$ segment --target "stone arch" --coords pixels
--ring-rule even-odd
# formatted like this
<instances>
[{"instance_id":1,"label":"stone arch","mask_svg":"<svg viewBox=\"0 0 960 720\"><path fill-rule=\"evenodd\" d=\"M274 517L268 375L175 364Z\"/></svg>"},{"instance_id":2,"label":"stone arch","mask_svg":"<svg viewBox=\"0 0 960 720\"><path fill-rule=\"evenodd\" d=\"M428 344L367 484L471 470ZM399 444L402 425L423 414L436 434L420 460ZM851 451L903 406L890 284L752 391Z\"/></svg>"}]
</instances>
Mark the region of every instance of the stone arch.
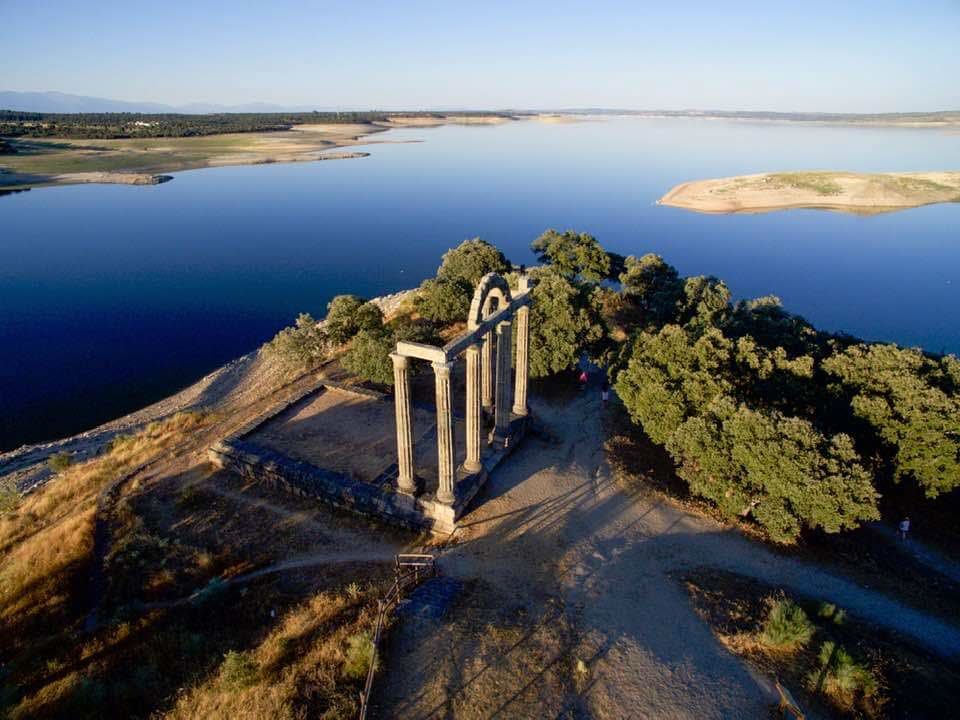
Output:
<instances>
[{"instance_id":1,"label":"stone arch","mask_svg":"<svg viewBox=\"0 0 960 720\"><path fill-rule=\"evenodd\" d=\"M507 307L512 301L512 297L509 285L506 279L497 273L491 272L484 276L477 285L471 304L467 321L467 327L471 330L478 327L489 313L491 300L497 300L499 308Z\"/></svg>"}]
</instances>

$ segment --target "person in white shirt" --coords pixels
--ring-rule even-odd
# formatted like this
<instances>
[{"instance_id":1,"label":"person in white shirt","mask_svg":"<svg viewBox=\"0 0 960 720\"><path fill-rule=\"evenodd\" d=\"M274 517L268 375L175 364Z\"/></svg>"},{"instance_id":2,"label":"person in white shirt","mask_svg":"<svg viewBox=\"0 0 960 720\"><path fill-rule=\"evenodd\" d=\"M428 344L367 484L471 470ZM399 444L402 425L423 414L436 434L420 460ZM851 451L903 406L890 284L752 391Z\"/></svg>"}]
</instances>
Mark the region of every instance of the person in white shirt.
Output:
<instances>
[{"instance_id":1,"label":"person in white shirt","mask_svg":"<svg viewBox=\"0 0 960 720\"><path fill-rule=\"evenodd\" d=\"M899 524L899 535L900 539L905 541L909 532L910 528L910 521L909 517L905 517Z\"/></svg>"}]
</instances>

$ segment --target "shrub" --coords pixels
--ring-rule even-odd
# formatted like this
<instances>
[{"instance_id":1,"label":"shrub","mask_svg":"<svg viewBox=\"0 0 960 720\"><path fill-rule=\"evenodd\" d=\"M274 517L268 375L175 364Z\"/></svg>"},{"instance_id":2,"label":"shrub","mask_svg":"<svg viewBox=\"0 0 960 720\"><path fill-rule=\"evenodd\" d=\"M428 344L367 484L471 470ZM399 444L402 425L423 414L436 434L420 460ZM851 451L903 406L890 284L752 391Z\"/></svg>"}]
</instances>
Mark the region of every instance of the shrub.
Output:
<instances>
[{"instance_id":1,"label":"shrub","mask_svg":"<svg viewBox=\"0 0 960 720\"><path fill-rule=\"evenodd\" d=\"M442 344L438 326L426 318L413 319L410 315L404 315L390 322L388 326L396 341L403 341L437 345Z\"/></svg>"},{"instance_id":2,"label":"shrub","mask_svg":"<svg viewBox=\"0 0 960 720\"><path fill-rule=\"evenodd\" d=\"M821 602L818 609L818 617L831 621L834 625L842 625L846 617L846 611L832 603L826 602Z\"/></svg>"},{"instance_id":3,"label":"shrub","mask_svg":"<svg viewBox=\"0 0 960 720\"><path fill-rule=\"evenodd\" d=\"M259 675L259 668L257 664L249 654L230 650L224 655L224 659L220 667L219 676L221 681L225 686L237 690L248 687L256 683Z\"/></svg>"},{"instance_id":4,"label":"shrub","mask_svg":"<svg viewBox=\"0 0 960 720\"><path fill-rule=\"evenodd\" d=\"M844 705L851 706L859 693L865 698L872 698L879 694L880 683L871 669L864 663L859 661L843 647L832 641L827 641L822 644L818 655L819 669L811 672L808 676L808 682L811 689L824 692Z\"/></svg>"},{"instance_id":5,"label":"shrub","mask_svg":"<svg viewBox=\"0 0 960 720\"><path fill-rule=\"evenodd\" d=\"M787 598L775 599L768 600L768 611L760 635L760 642L768 647L784 650L793 650L803 647L809 642L815 631L815 627L802 608Z\"/></svg>"},{"instance_id":6,"label":"shrub","mask_svg":"<svg viewBox=\"0 0 960 720\"><path fill-rule=\"evenodd\" d=\"M414 301L414 306L418 313L429 320L443 324L465 320L469 311L473 291L472 287L463 281L440 279L428 279L421 284L420 289Z\"/></svg>"},{"instance_id":7,"label":"shrub","mask_svg":"<svg viewBox=\"0 0 960 720\"><path fill-rule=\"evenodd\" d=\"M52 454L47 460L48 467L53 471L59 473L71 466L73 460L72 455L66 451L62 451Z\"/></svg>"},{"instance_id":8,"label":"shrub","mask_svg":"<svg viewBox=\"0 0 960 720\"><path fill-rule=\"evenodd\" d=\"M383 322L383 314L379 307L355 295L339 295L332 299L328 306L328 313L326 319L325 331L332 342L339 344L345 343L362 330L375 330L381 327Z\"/></svg>"},{"instance_id":9,"label":"shrub","mask_svg":"<svg viewBox=\"0 0 960 720\"><path fill-rule=\"evenodd\" d=\"M275 337L264 346L267 353L277 358L282 364L310 369L324 360L330 351L332 343L326 332L310 314L303 313L298 316L294 326L282 329Z\"/></svg>"},{"instance_id":10,"label":"shrub","mask_svg":"<svg viewBox=\"0 0 960 720\"><path fill-rule=\"evenodd\" d=\"M385 332L374 332L363 329L354 338L350 348L344 355L342 359L343 366L350 372L366 380L385 385L392 385L394 381L393 365L389 355L395 349L395 343L391 335Z\"/></svg>"},{"instance_id":11,"label":"shrub","mask_svg":"<svg viewBox=\"0 0 960 720\"><path fill-rule=\"evenodd\" d=\"M344 677L358 679L365 677L374 658L374 647L369 631L364 631L353 635L349 638L343 670Z\"/></svg>"}]
</instances>

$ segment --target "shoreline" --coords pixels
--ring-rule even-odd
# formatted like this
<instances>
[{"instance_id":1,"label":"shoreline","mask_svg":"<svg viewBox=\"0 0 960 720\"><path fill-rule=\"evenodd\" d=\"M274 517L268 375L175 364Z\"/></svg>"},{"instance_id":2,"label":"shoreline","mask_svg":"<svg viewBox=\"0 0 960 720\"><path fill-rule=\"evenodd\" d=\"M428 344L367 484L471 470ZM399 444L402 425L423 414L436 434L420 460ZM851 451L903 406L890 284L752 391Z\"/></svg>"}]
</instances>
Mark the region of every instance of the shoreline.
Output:
<instances>
[{"instance_id":1,"label":"shoreline","mask_svg":"<svg viewBox=\"0 0 960 720\"><path fill-rule=\"evenodd\" d=\"M754 214L793 209L818 209L861 215L873 215L935 204L960 202L960 172L927 172L861 173L834 171L776 172L689 181L676 185L656 201L657 205L675 207L705 214Z\"/></svg>"},{"instance_id":2,"label":"shoreline","mask_svg":"<svg viewBox=\"0 0 960 720\"><path fill-rule=\"evenodd\" d=\"M170 174L209 168L366 158L371 152L348 150L355 146L395 142L373 139L374 135L398 129L427 129L445 126L494 127L519 121L534 121L548 124L583 122L589 119L566 113L519 114L476 116L454 114L430 117L397 115L386 120L360 123L323 123L296 125L288 130L179 137L100 139L39 138L21 137L14 142L27 152L0 156L0 194L10 194L31 189L78 184L157 185L173 179ZM417 140L398 140L405 143Z\"/></svg>"},{"instance_id":3,"label":"shoreline","mask_svg":"<svg viewBox=\"0 0 960 720\"><path fill-rule=\"evenodd\" d=\"M348 150L353 146L389 141L370 140L371 136L392 129L372 123L335 125L330 124L304 125L280 132L237 133L194 137L105 140L65 140L53 138L24 138L17 141L31 150L29 154L0 156L0 190L6 192L78 184L157 185L173 179L170 174L215 167L337 160L369 157L369 152Z\"/></svg>"},{"instance_id":4,"label":"shoreline","mask_svg":"<svg viewBox=\"0 0 960 720\"><path fill-rule=\"evenodd\" d=\"M260 356L262 345L238 357L230 360L194 381L149 404L97 425L64 437L38 441L0 452L0 492L12 485L18 493L27 494L40 487L55 474L45 465L48 457L58 452L69 451L77 462L95 456L118 435L133 433L150 423L186 410L206 409L215 411L234 406L271 392L284 374L284 370L271 367ZM411 288L370 298L388 316L396 311L417 289Z\"/></svg>"},{"instance_id":5,"label":"shoreline","mask_svg":"<svg viewBox=\"0 0 960 720\"><path fill-rule=\"evenodd\" d=\"M373 139L374 135L397 129L425 129L451 125L492 127L525 120L560 123L562 115L541 113L481 116L451 114L440 116L394 116L386 120L352 123L320 123L295 125L287 130L177 137L98 139L19 137L8 142L22 151L0 156L0 190L3 194L45 187L92 183L102 184L155 185L171 180L170 174L205 168L365 158L370 152L348 150L355 146L393 142ZM563 116L576 123L575 116Z\"/></svg>"}]
</instances>

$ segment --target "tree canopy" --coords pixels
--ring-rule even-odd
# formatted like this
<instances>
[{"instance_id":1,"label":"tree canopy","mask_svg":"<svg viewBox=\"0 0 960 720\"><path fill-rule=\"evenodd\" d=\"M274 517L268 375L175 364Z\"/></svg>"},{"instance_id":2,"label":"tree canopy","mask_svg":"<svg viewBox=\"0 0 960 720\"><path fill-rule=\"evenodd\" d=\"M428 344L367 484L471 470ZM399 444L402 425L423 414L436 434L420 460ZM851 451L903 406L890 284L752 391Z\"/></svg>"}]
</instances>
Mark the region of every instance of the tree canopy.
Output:
<instances>
[{"instance_id":1,"label":"tree canopy","mask_svg":"<svg viewBox=\"0 0 960 720\"><path fill-rule=\"evenodd\" d=\"M314 367L322 361L330 351L332 344L326 332L309 313L301 313L296 320L294 325L283 329L269 342L264 346L267 353L279 359L282 363L307 368Z\"/></svg>"},{"instance_id":2,"label":"tree canopy","mask_svg":"<svg viewBox=\"0 0 960 720\"><path fill-rule=\"evenodd\" d=\"M600 317L591 301L589 289L579 287L571 280L553 268L549 266L532 271L534 283L531 293L532 301L530 313L530 374L534 377L545 377L574 367L587 346L601 337L603 333Z\"/></svg>"},{"instance_id":3,"label":"tree canopy","mask_svg":"<svg viewBox=\"0 0 960 720\"><path fill-rule=\"evenodd\" d=\"M548 229L532 243L531 247L541 262L552 266L558 273L571 280L577 278L592 282L611 277L611 258L596 239L591 235L570 230L562 233L552 229Z\"/></svg>"},{"instance_id":4,"label":"tree canopy","mask_svg":"<svg viewBox=\"0 0 960 720\"><path fill-rule=\"evenodd\" d=\"M421 285L415 301L415 307L422 316L435 322L450 323L466 319L475 288L483 276L491 272L506 274L510 269L510 263L499 249L478 237L464 242L444 254L435 278L426 279Z\"/></svg>"},{"instance_id":5,"label":"tree canopy","mask_svg":"<svg viewBox=\"0 0 960 720\"><path fill-rule=\"evenodd\" d=\"M326 319L326 331L331 340L336 343L342 343L346 342L362 330L375 330L381 327L383 320L383 314L379 307L355 295L340 295L333 298L328 305L328 313Z\"/></svg>"},{"instance_id":6,"label":"tree canopy","mask_svg":"<svg viewBox=\"0 0 960 720\"><path fill-rule=\"evenodd\" d=\"M438 279L450 282L460 282L469 286L471 295L482 277L491 272L506 274L511 268L509 261L499 249L479 237L464 241L455 248L449 250L443 255L441 264L437 272Z\"/></svg>"},{"instance_id":7,"label":"tree canopy","mask_svg":"<svg viewBox=\"0 0 960 720\"><path fill-rule=\"evenodd\" d=\"M729 396L720 396L702 413L689 417L670 437L667 447L678 461L678 475L688 482L693 493L711 500L729 516L752 516L773 539L784 542L795 540L803 527L820 528L830 532L856 528L861 521L878 519L877 498L870 475L860 462L850 437L842 434L829 438L823 436L807 421L737 405Z\"/></svg>"},{"instance_id":8,"label":"tree canopy","mask_svg":"<svg viewBox=\"0 0 960 720\"><path fill-rule=\"evenodd\" d=\"M385 385L390 385L394 384L393 364L389 356L396 345L396 340L390 332L383 330L360 330L352 340L350 348L342 357L343 366L352 373L366 380Z\"/></svg>"},{"instance_id":9,"label":"tree canopy","mask_svg":"<svg viewBox=\"0 0 960 720\"><path fill-rule=\"evenodd\" d=\"M859 344L827 359L822 365L829 375L842 381L849 395L850 406L855 416L865 421L886 448L895 479L909 478L918 483L929 498L960 486L960 385L957 374L958 360L949 356L935 360L928 358L916 349L909 350L890 345L869 345Z\"/></svg>"},{"instance_id":10,"label":"tree canopy","mask_svg":"<svg viewBox=\"0 0 960 720\"><path fill-rule=\"evenodd\" d=\"M693 493L709 499L728 514L752 516L775 540L790 541L806 527L836 532L877 516L878 491L886 477L913 480L930 498L960 486L960 361L953 357L935 358L887 344L862 344L851 338L819 332L806 321L785 311L777 297L733 302L724 282L707 276L683 278L657 255L626 258L621 279L624 301L634 310L627 340L608 366L628 413L652 440L665 446Z\"/></svg>"}]
</instances>

